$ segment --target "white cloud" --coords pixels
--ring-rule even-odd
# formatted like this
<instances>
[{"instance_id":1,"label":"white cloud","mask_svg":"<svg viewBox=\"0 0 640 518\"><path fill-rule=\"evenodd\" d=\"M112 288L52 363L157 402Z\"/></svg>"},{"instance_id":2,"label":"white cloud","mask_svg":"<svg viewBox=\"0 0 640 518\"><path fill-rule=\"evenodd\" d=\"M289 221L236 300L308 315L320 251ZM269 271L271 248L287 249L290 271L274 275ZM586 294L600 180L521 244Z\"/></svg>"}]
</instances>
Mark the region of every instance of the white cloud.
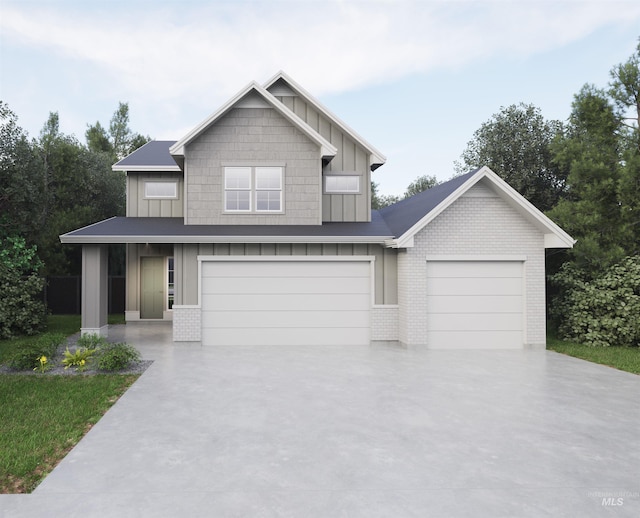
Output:
<instances>
[{"instance_id":1,"label":"white cloud","mask_svg":"<svg viewBox=\"0 0 640 518\"><path fill-rule=\"evenodd\" d=\"M116 3L117 10L53 10L47 3L39 8L32 2L4 6L0 26L6 40L30 47L41 47L106 72L129 97L143 96L148 100L167 100L191 96L196 103L198 98L227 97L252 79L263 81L282 68L317 95L355 89L367 84L389 81L411 74L427 72L435 67L457 67L471 61L486 59L497 54L518 57L544 51L580 39L602 26L615 23L637 23L640 18L640 2L538 1L532 2L508 1L458 2L408 0L404 1L357 1L337 0L298 2L272 1L268 2L168 3Z\"/></svg>"}]
</instances>

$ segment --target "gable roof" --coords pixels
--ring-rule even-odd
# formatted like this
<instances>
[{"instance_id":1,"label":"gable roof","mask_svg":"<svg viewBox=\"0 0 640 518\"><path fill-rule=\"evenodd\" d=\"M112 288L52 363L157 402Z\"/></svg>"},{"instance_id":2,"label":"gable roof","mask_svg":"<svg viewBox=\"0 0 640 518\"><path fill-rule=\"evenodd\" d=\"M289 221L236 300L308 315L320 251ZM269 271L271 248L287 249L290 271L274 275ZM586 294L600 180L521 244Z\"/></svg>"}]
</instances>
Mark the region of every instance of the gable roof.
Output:
<instances>
[{"instance_id":1,"label":"gable roof","mask_svg":"<svg viewBox=\"0 0 640 518\"><path fill-rule=\"evenodd\" d=\"M279 81L283 81L295 94L302 98L328 119L336 126L346 133L365 149L370 155L370 167L372 171L386 162L386 157L381 153L323 105L283 71L280 71L264 84L264 88L268 90Z\"/></svg>"},{"instance_id":2,"label":"gable roof","mask_svg":"<svg viewBox=\"0 0 640 518\"><path fill-rule=\"evenodd\" d=\"M424 191L379 210L381 214L389 226L395 236L402 236L424 217L432 211L457 189L467 181L477 170L475 170L432 187Z\"/></svg>"},{"instance_id":3,"label":"gable roof","mask_svg":"<svg viewBox=\"0 0 640 518\"><path fill-rule=\"evenodd\" d=\"M169 152L169 148L177 141L152 140L134 151L130 154L112 166L112 170L117 171L157 171L161 172L168 171L180 171L180 168Z\"/></svg>"},{"instance_id":4,"label":"gable roof","mask_svg":"<svg viewBox=\"0 0 640 518\"><path fill-rule=\"evenodd\" d=\"M337 148L324 138L256 82L252 81L219 109L207 118L181 139L171 146L170 153L175 157L184 157L184 150L187 145L192 142L236 106L243 101L250 103L262 102L273 108L300 130L321 148L321 154L323 158L333 158L337 153Z\"/></svg>"},{"instance_id":5,"label":"gable roof","mask_svg":"<svg viewBox=\"0 0 640 518\"><path fill-rule=\"evenodd\" d=\"M544 248L571 248L576 241L553 222L489 168L485 166L453 179L381 210L381 214L396 238L389 242L388 246L400 248L411 246L415 235L477 183L484 179L488 181L494 192L521 214L531 223L544 233Z\"/></svg>"}]
</instances>

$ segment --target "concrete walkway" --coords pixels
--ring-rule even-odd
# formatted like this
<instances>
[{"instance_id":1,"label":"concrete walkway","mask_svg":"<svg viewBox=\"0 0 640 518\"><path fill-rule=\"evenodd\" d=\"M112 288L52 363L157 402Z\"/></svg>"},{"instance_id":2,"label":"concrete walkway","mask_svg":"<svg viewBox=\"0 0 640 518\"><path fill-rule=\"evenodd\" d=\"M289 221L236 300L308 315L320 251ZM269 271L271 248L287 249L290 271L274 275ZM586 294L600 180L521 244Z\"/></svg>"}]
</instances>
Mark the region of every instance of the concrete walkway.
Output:
<instances>
[{"instance_id":1,"label":"concrete walkway","mask_svg":"<svg viewBox=\"0 0 640 518\"><path fill-rule=\"evenodd\" d=\"M154 363L31 495L0 495L1 517L414 517L561 517L640 516L640 377L545 351L438 351L408 350L395 346L347 347L202 347L171 344L169 326L130 325L113 327L109 333L137 346Z\"/></svg>"}]
</instances>

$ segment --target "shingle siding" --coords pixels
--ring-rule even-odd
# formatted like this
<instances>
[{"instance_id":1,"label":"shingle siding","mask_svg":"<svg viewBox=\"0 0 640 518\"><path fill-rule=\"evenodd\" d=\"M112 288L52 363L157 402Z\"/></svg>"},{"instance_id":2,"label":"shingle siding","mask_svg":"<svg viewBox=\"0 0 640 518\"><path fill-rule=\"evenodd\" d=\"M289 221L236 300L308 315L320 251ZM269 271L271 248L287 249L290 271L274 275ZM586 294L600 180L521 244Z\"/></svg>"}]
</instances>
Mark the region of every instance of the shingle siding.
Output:
<instances>
[{"instance_id":1,"label":"shingle siding","mask_svg":"<svg viewBox=\"0 0 640 518\"><path fill-rule=\"evenodd\" d=\"M320 225L322 212L321 165L319 146L312 141L272 108L235 108L187 147L185 153L186 173L186 223L192 225L214 224L229 225L261 224L268 225L293 224ZM284 166L283 202L285 211L281 214L230 214L223 211L224 188L223 169L225 165L280 165Z\"/></svg>"},{"instance_id":2,"label":"shingle siding","mask_svg":"<svg viewBox=\"0 0 640 518\"><path fill-rule=\"evenodd\" d=\"M545 311L545 260L543 235L503 200L481 185L477 185L471 189L467 195L461 197L415 236L413 247L398 255L398 267L399 341L409 345L425 345L427 329L427 309L426 305L427 281L426 257L430 255L481 256L517 255L526 257L524 265L525 285L526 327L524 339L526 345L536 347L543 346L546 342Z\"/></svg>"}]
</instances>

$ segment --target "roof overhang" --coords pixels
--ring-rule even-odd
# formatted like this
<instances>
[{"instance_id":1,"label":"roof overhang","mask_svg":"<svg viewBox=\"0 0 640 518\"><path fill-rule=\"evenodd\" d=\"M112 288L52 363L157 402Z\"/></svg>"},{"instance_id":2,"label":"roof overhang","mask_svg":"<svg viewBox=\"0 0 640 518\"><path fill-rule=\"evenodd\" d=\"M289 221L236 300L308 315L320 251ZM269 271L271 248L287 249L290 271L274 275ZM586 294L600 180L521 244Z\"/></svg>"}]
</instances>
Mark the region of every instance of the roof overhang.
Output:
<instances>
[{"instance_id":1,"label":"roof overhang","mask_svg":"<svg viewBox=\"0 0 640 518\"><path fill-rule=\"evenodd\" d=\"M202 122L184 137L173 145L170 149L170 153L178 160L179 157L184 157L185 147L192 142L211 126L214 124L244 99L252 95L257 95L272 108L289 121L320 147L321 155L323 159L332 159L337 153L337 148L328 141L280 102L264 88L254 81L252 81L218 110Z\"/></svg>"},{"instance_id":2,"label":"roof overhang","mask_svg":"<svg viewBox=\"0 0 640 518\"><path fill-rule=\"evenodd\" d=\"M415 235L482 179L486 179L491 189L541 231L544 236L544 248L572 248L576 241L568 234L546 216L489 168L485 166L480 169L432 210L399 237L388 242L387 246L395 248L405 248L413 246Z\"/></svg>"},{"instance_id":3,"label":"roof overhang","mask_svg":"<svg viewBox=\"0 0 640 518\"><path fill-rule=\"evenodd\" d=\"M271 86L279 80L283 80L293 91L311 105L345 133L346 133L365 149L369 152L369 166L372 171L383 165L386 161L386 157L339 118L324 106L302 87L291 78L284 71L280 71L264 84L264 88L268 90Z\"/></svg>"},{"instance_id":4,"label":"roof overhang","mask_svg":"<svg viewBox=\"0 0 640 518\"><path fill-rule=\"evenodd\" d=\"M220 225L184 225L184 218L136 218L114 217L59 236L63 244L91 244L176 243L180 244L195 243L366 243L383 245L394 236L384 233L388 230L382 220L375 223L335 223L315 226L275 225L266 226Z\"/></svg>"},{"instance_id":5,"label":"roof overhang","mask_svg":"<svg viewBox=\"0 0 640 518\"><path fill-rule=\"evenodd\" d=\"M179 244L210 243L317 243L338 244L343 243L376 244L385 245L391 236L316 236L302 235L298 236L278 235L271 236L259 235L234 236L202 235L191 235L187 236L181 235L110 235L76 236L65 234L60 236L61 242L65 244L151 244L166 243Z\"/></svg>"},{"instance_id":6,"label":"roof overhang","mask_svg":"<svg viewBox=\"0 0 640 518\"><path fill-rule=\"evenodd\" d=\"M118 166L117 164L111 167L113 171L138 172L181 172L181 168L177 164L174 166Z\"/></svg>"}]
</instances>

